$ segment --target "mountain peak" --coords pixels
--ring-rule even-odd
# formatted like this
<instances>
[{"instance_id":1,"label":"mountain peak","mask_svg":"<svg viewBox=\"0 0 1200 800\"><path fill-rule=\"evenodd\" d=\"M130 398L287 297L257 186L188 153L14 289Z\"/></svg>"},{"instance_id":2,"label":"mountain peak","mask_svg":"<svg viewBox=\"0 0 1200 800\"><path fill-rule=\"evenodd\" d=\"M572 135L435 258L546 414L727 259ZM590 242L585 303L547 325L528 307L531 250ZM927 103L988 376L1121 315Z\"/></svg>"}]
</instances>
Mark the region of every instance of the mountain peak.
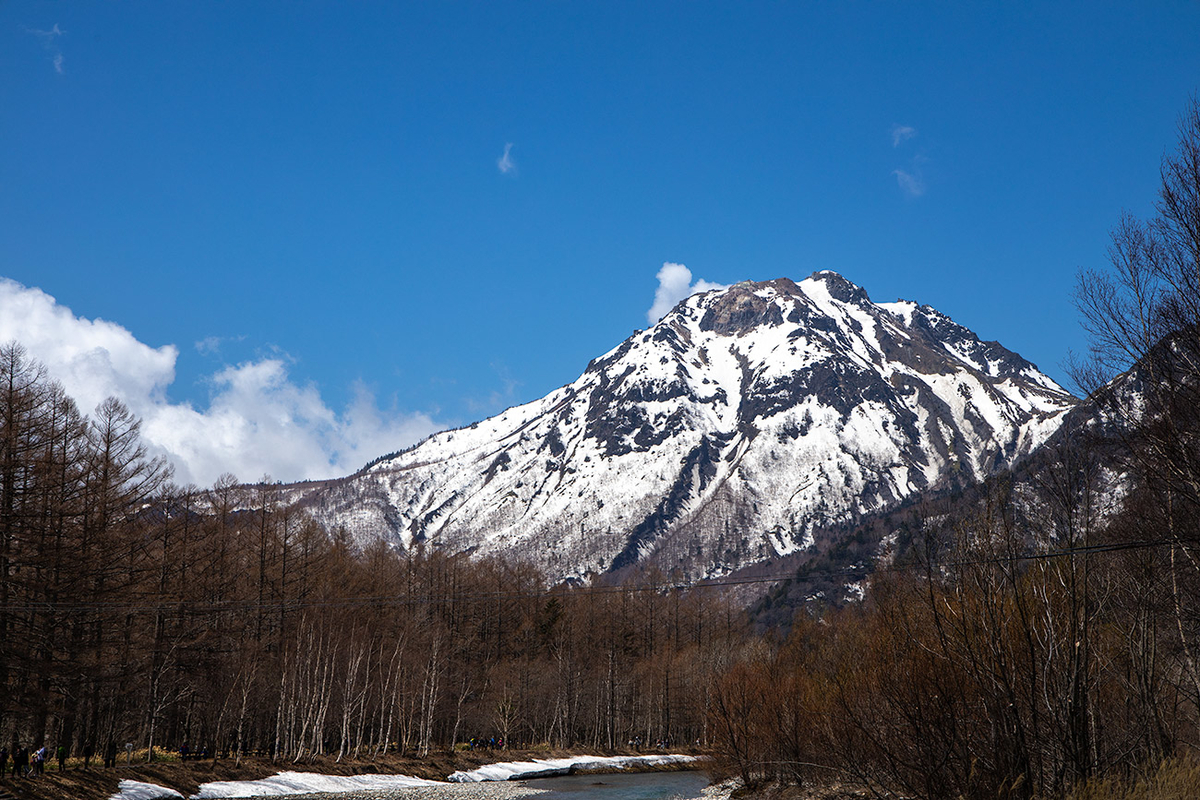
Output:
<instances>
[{"instance_id":1,"label":"mountain peak","mask_svg":"<svg viewBox=\"0 0 1200 800\"><path fill-rule=\"evenodd\" d=\"M867 292L861 287L847 279L839 273L829 270L823 270L812 273L808 280L823 283L832 298L844 303L861 304L871 302Z\"/></svg>"},{"instance_id":2,"label":"mountain peak","mask_svg":"<svg viewBox=\"0 0 1200 800\"><path fill-rule=\"evenodd\" d=\"M689 297L649 330L638 332L592 363L578 379L544 397L463 429L437 434L418 446L309 496L315 516L330 528L341 526L361 542L381 536L404 548L425 540L450 552L501 553L536 561L555 579L576 578L648 562L687 578L708 577L813 546L819 532L893 506L919 491L978 480L1019 460L1048 437L1075 400L1018 355L979 337L932 309L910 303L873 304L865 290L835 272L821 271L798 283L786 278L741 284Z\"/></svg>"}]
</instances>

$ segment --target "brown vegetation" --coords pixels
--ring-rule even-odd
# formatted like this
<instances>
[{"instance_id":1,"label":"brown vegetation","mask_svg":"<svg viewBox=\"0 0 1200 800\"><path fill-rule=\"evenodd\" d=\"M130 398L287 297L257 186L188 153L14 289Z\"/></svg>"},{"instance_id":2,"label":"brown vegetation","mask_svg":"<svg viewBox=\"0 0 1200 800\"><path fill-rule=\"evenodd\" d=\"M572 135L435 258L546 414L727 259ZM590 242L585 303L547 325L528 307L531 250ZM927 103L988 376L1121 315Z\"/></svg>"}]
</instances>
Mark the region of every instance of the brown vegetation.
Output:
<instances>
[{"instance_id":1,"label":"brown vegetation","mask_svg":"<svg viewBox=\"0 0 1200 800\"><path fill-rule=\"evenodd\" d=\"M1180 149L1164 160L1158 216L1149 222L1126 219L1113 235L1112 272L1082 274L1078 298L1096 349L1078 371L1081 384L1093 389L1086 417L1074 412L1052 448L1019 481L995 480L955 514L922 521L923 552L907 568L878 573L867 604L798 623L786 643L747 650L718 683L711 706L721 770L749 784L806 785L847 777L879 796L927 798L1112 798L1197 796L1196 766L1186 758L1200 745L1200 234L1200 102L1193 101L1182 120Z\"/></svg>"},{"instance_id":2,"label":"brown vegetation","mask_svg":"<svg viewBox=\"0 0 1200 800\"><path fill-rule=\"evenodd\" d=\"M208 490L170 485L162 464L147 458L138 441L138 423L118 402L107 402L93 419L81 417L56 384L12 344L0 353L0 511L0 747L64 746L72 757L133 745L149 758L180 750L235 762L254 754L284 765L326 758L373 760L395 753L422 756L476 738L514 744L619 748L636 737L647 750L659 742L690 743L706 737L708 686L744 633L742 616L712 597L653 588L550 588L533 568L426 551L397 552L381 544L359 553L281 501L270 483L248 488L227 477Z\"/></svg>"}]
</instances>

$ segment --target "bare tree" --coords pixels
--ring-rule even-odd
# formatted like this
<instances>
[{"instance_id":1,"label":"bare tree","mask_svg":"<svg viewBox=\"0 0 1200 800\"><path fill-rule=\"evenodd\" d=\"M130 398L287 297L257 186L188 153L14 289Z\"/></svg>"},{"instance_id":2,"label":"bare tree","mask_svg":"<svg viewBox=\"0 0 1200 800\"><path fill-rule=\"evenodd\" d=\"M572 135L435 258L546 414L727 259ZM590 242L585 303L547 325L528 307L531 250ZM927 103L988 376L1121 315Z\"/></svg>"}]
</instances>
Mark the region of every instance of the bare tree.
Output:
<instances>
[{"instance_id":1,"label":"bare tree","mask_svg":"<svg viewBox=\"0 0 1200 800\"><path fill-rule=\"evenodd\" d=\"M1112 234L1109 271L1091 270L1081 272L1075 297L1091 340L1090 357L1075 366L1075 379L1091 394L1102 415L1106 429L1120 444L1126 470L1151 513L1143 517L1141 531L1170 544L1170 584L1178 642L1193 704L1200 704L1200 670L1196 643L1200 633L1200 98L1193 97L1179 122L1179 141L1175 152L1165 155L1160 168L1162 183L1153 218L1144 222L1127 215Z\"/></svg>"}]
</instances>

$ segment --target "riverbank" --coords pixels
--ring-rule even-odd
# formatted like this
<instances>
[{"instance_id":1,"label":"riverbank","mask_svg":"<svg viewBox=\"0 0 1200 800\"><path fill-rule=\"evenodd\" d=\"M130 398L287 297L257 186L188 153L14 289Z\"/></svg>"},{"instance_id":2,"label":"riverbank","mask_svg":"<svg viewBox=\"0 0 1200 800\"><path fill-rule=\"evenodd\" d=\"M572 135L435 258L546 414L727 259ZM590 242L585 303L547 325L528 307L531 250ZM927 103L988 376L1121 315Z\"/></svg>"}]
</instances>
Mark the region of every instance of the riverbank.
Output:
<instances>
[{"instance_id":1,"label":"riverbank","mask_svg":"<svg viewBox=\"0 0 1200 800\"><path fill-rule=\"evenodd\" d=\"M759 787L753 790L744 790L738 780L728 780L718 784L712 785L705 790L705 800L868 800L874 796L864 788L836 782L815 786L800 787L771 784Z\"/></svg>"},{"instance_id":2,"label":"riverbank","mask_svg":"<svg viewBox=\"0 0 1200 800\"><path fill-rule=\"evenodd\" d=\"M519 783L493 782L484 784L450 784L375 791L368 790L345 793L320 793L290 796L287 800L516 800L544 793L545 790L527 786Z\"/></svg>"},{"instance_id":3,"label":"riverbank","mask_svg":"<svg viewBox=\"0 0 1200 800\"><path fill-rule=\"evenodd\" d=\"M527 782L497 782L462 784L448 783L426 786L332 793L321 792L289 796L287 800L514 800L541 795L550 791L541 787L538 780ZM769 785L750 791L743 790L738 781L725 781L703 789L703 800L868 800L872 796L865 790L838 783L813 787L804 787Z\"/></svg>"},{"instance_id":4,"label":"riverbank","mask_svg":"<svg viewBox=\"0 0 1200 800\"><path fill-rule=\"evenodd\" d=\"M624 772L619 773L587 774L532 779L515 782L493 782L463 786L420 787L396 792L365 792L342 796L316 794L288 800L503 800L509 798L534 798L541 800L626 800L633 797L649 800L653 798L702 798L706 800L728 800L728 794L707 785L708 779L705 773L693 771Z\"/></svg>"},{"instance_id":5,"label":"riverbank","mask_svg":"<svg viewBox=\"0 0 1200 800\"><path fill-rule=\"evenodd\" d=\"M172 755L164 756L148 763L135 757L129 762L107 770L93 764L84 770L82 764L68 761L67 769L60 772L53 766L38 778L14 778L9 774L0 781L0 789L22 800L106 800L118 793L121 781L132 781L168 788L187 798L196 794L202 785L217 782L250 781L266 779L288 770L332 776L399 775L440 782L457 772L468 772L504 762L590 757L635 756L632 752L606 752L584 749L566 751L543 748L534 750L477 750L437 751L424 758L403 758L392 755L359 760L318 757L298 764L272 761L268 758L248 757L235 765L232 759L183 761ZM515 784L492 782L410 787L402 786L388 787L386 797L404 800L471 800L485 797L514 798L534 794ZM380 790L370 789L363 792L339 792L335 795L343 800L382 797ZM657 770L692 768L696 765L663 764L645 768Z\"/></svg>"}]
</instances>

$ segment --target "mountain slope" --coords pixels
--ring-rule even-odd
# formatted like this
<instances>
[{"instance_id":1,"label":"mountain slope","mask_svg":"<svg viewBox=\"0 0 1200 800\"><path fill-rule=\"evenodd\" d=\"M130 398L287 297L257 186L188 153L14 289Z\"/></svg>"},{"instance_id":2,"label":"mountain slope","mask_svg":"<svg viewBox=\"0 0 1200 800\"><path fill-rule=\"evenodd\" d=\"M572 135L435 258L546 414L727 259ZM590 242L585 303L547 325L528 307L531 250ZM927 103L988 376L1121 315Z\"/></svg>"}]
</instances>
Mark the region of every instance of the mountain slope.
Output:
<instances>
[{"instance_id":1,"label":"mountain slope","mask_svg":"<svg viewBox=\"0 0 1200 800\"><path fill-rule=\"evenodd\" d=\"M360 543L379 537L407 547L421 541L452 551L507 554L536 561L555 578L580 577L650 562L687 580L706 577L807 547L815 530L888 508L915 492L974 481L1012 464L1050 435L1075 400L1030 364L994 342L985 342L930 307L907 302L873 304L864 290L831 271L801 281L748 282L690 297L650 328L592 362L577 380L540 399L465 428L435 435L414 448L309 494L306 504L327 527L341 526Z\"/></svg>"}]
</instances>

